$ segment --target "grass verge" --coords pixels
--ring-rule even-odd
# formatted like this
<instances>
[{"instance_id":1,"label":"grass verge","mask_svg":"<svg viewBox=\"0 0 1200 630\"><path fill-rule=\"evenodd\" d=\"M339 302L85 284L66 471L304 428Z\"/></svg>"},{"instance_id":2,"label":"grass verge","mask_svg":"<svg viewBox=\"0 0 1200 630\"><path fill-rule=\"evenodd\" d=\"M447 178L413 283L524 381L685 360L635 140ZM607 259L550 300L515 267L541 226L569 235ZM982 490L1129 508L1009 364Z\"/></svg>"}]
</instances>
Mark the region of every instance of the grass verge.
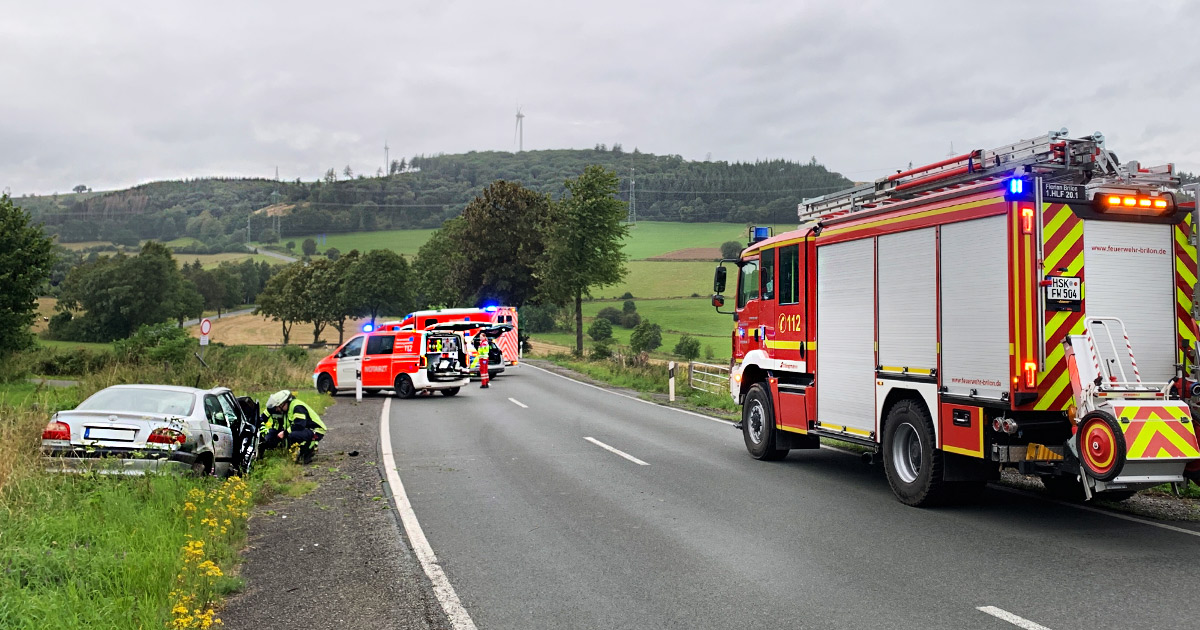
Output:
<instances>
[{"instance_id":1,"label":"grass verge","mask_svg":"<svg viewBox=\"0 0 1200 630\"><path fill-rule=\"evenodd\" d=\"M658 364L638 365L623 365L611 360L582 360L569 355L551 355L544 358L556 364L585 375L595 380L615 386L634 390L647 395L657 402L665 402L665 396L668 392L669 375L667 366ZM728 395L714 394L689 387L685 374L682 369L677 371L675 405L732 420L741 410Z\"/></svg>"}]
</instances>

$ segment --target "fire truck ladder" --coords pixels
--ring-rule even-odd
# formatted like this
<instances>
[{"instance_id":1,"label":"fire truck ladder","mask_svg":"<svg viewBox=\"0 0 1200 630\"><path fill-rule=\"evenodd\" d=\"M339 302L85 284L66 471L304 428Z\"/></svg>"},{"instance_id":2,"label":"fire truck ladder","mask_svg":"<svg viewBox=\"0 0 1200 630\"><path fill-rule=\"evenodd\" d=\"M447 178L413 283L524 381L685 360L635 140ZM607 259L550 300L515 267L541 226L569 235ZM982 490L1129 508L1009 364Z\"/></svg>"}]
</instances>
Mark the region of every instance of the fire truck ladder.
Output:
<instances>
[{"instance_id":1,"label":"fire truck ladder","mask_svg":"<svg viewBox=\"0 0 1200 630\"><path fill-rule=\"evenodd\" d=\"M1159 389L1143 382L1141 377L1127 332L1121 319L1113 317L1088 317L1085 322L1086 336L1090 356L1100 380L1098 387L1104 390L1132 390Z\"/></svg>"},{"instance_id":2,"label":"fire truck ladder","mask_svg":"<svg viewBox=\"0 0 1200 630\"><path fill-rule=\"evenodd\" d=\"M1088 188L1105 184L1135 184L1148 187L1179 185L1173 165L1144 169L1136 162L1120 165L1113 154L1104 148L1104 136L1098 132L1086 138L1070 139L1066 128L1040 136L989 150L976 150L923 166L907 170L845 190L806 200L798 206L799 223L822 222L839 219L850 215L861 216L887 211L891 205L927 193L957 187L964 184L1034 171L1050 179L1072 179L1081 180L1085 169L1092 177Z\"/></svg>"}]
</instances>

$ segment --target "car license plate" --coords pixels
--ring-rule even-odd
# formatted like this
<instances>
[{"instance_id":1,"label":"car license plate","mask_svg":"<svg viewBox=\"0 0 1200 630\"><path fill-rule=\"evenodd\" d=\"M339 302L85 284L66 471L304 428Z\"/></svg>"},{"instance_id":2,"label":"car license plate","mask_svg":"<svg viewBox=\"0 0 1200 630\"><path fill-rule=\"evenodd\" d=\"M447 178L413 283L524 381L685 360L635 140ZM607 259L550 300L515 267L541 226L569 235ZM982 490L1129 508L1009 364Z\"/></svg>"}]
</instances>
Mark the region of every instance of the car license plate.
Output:
<instances>
[{"instance_id":1,"label":"car license plate","mask_svg":"<svg viewBox=\"0 0 1200 630\"><path fill-rule=\"evenodd\" d=\"M1051 285L1046 287L1046 300L1062 300L1077 301L1081 299L1081 280L1077 277L1049 277Z\"/></svg>"},{"instance_id":2,"label":"car license plate","mask_svg":"<svg viewBox=\"0 0 1200 630\"><path fill-rule=\"evenodd\" d=\"M120 441L126 441L130 442L134 441L137 433L136 429L121 429L94 427L85 427L84 439L97 440Z\"/></svg>"}]
</instances>

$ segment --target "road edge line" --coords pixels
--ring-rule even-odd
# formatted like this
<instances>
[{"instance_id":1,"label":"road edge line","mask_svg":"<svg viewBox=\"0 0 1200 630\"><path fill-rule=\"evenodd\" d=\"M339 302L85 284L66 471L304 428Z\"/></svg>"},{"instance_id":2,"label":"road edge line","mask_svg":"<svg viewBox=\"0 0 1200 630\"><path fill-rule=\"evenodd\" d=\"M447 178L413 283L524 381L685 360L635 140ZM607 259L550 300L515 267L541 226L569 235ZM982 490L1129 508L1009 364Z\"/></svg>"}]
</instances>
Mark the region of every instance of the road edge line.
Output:
<instances>
[{"instance_id":1,"label":"road edge line","mask_svg":"<svg viewBox=\"0 0 1200 630\"><path fill-rule=\"evenodd\" d=\"M645 466L649 466L650 464L644 461L614 447L598 440L593 437L584 437L583 439L589 442L621 457L638 465Z\"/></svg>"},{"instance_id":2,"label":"road edge line","mask_svg":"<svg viewBox=\"0 0 1200 630\"><path fill-rule=\"evenodd\" d=\"M1050 630L1049 628L1005 610L994 606L982 606L975 609L993 617L1007 622L1025 630Z\"/></svg>"},{"instance_id":3,"label":"road edge line","mask_svg":"<svg viewBox=\"0 0 1200 630\"><path fill-rule=\"evenodd\" d=\"M392 498L411 546L425 573L432 583L434 594L453 627L457 630L475 630L476 626L469 614L463 606L448 578L438 562L435 554L420 525L398 474L391 442L389 421L392 398L386 398L384 403L380 419L381 450L385 475L392 491Z\"/></svg>"}]
</instances>

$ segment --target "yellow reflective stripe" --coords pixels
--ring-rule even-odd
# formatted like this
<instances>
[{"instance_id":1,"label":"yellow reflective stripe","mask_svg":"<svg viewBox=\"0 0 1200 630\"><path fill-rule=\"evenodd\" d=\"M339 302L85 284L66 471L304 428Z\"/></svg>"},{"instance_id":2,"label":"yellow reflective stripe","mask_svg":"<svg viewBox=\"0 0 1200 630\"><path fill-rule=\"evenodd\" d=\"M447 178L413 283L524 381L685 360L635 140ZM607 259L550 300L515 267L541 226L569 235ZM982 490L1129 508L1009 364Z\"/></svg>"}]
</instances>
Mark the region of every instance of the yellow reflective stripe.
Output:
<instances>
[{"instance_id":1,"label":"yellow reflective stripe","mask_svg":"<svg viewBox=\"0 0 1200 630\"><path fill-rule=\"evenodd\" d=\"M854 226L827 229L823 231L822 235L838 234L846 231L864 229L893 224L899 222L911 221L978 207L996 204L1002 198L993 198L984 200L936 209L888 219L884 219Z\"/></svg>"},{"instance_id":2,"label":"yellow reflective stripe","mask_svg":"<svg viewBox=\"0 0 1200 630\"><path fill-rule=\"evenodd\" d=\"M879 371L885 372L904 373L912 373L929 375L933 373L933 369L923 368L915 368L909 367L909 368L894 366L881 366Z\"/></svg>"},{"instance_id":3,"label":"yellow reflective stripe","mask_svg":"<svg viewBox=\"0 0 1200 630\"><path fill-rule=\"evenodd\" d=\"M807 343L806 341L807 349L807 350L811 351L816 350L817 346L817 342L815 341L808 341Z\"/></svg>"},{"instance_id":4,"label":"yellow reflective stripe","mask_svg":"<svg viewBox=\"0 0 1200 630\"><path fill-rule=\"evenodd\" d=\"M1196 277L1192 275L1184 261L1180 258L1176 258L1176 273L1184 280L1186 285L1190 287L1196 285Z\"/></svg>"},{"instance_id":5,"label":"yellow reflective stripe","mask_svg":"<svg viewBox=\"0 0 1200 630\"><path fill-rule=\"evenodd\" d=\"M1065 370L1055 382L1038 401L1034 409L1050 409L1052 403L1069 384L1069 372ZM1066 405L1068 406L1073 402L1069 399Z\"/></svg>"},{"instance_id":6,"label":"yellow reflective stripe","mask_svg":"<svg viewBox=\"0 0 1200 630\"><path fill-rule=\"evenodd\" d=\"M1196 337L1195 335L1185 321L1181 319L1178 323L1177 327L1179 335L1186 340L1196 341Z\"/></svg>"},{"instance_id":7,"label":"yellow reflective stripe","mask_svg":"<svg viewBox=\"0 0 1200 630\"><path fill-rule=\"evenodd\" d=\"M1045 223L1043 231L1043 241L1047 242L1054 237L1059 229L1073 213L1068 207L1063 206L1051 220ZM1043 209L1047 208L1051 205L1044 202Z\"/></svg>"},{"instance_id":8,"label":"yellow reflective stripe","mask_svg":"<svg viewBox=\"0 0 1200 630\"><path fill-rule=\"evenodd\" d=\"M802 343L801 341L780 341L766 340L766 347L769 348L791 350L799 350Z\"/></svg>"},{"instance_id":9,"label":"yellow reflective stripe","mask_svg":"<svg viewBox=\"0 0 1200 630\"><path fill-rule=\"evenodd\" d=\"M872 432L842 425L837 425L828 423L818 422L819 427L845 433L864 436L869 438Z\"/></svg>"},{"instance_id":10,"label":"yellow reflective stripe","mask_svg":"<svg viewBox=\"0 0 1200 630\"><path fill-rule=\"evenodd\" d=\"M781 425L777 425L777 428L784 431L802 434L807 434L808 432L807 430L794 427L790 427Z\"/></svg>"},{"instance_id":11,"label":"yellow reflective stripe","mask_svg":"<svg viewBox=\"0 0 1200 630\"><path fill-rule=\"evenodd\" d=\"M983 456L983 450L973 450L947 445L943 445L942 449L943 451L957 454L979 458Z\"/></svg>"}]
</instances>

